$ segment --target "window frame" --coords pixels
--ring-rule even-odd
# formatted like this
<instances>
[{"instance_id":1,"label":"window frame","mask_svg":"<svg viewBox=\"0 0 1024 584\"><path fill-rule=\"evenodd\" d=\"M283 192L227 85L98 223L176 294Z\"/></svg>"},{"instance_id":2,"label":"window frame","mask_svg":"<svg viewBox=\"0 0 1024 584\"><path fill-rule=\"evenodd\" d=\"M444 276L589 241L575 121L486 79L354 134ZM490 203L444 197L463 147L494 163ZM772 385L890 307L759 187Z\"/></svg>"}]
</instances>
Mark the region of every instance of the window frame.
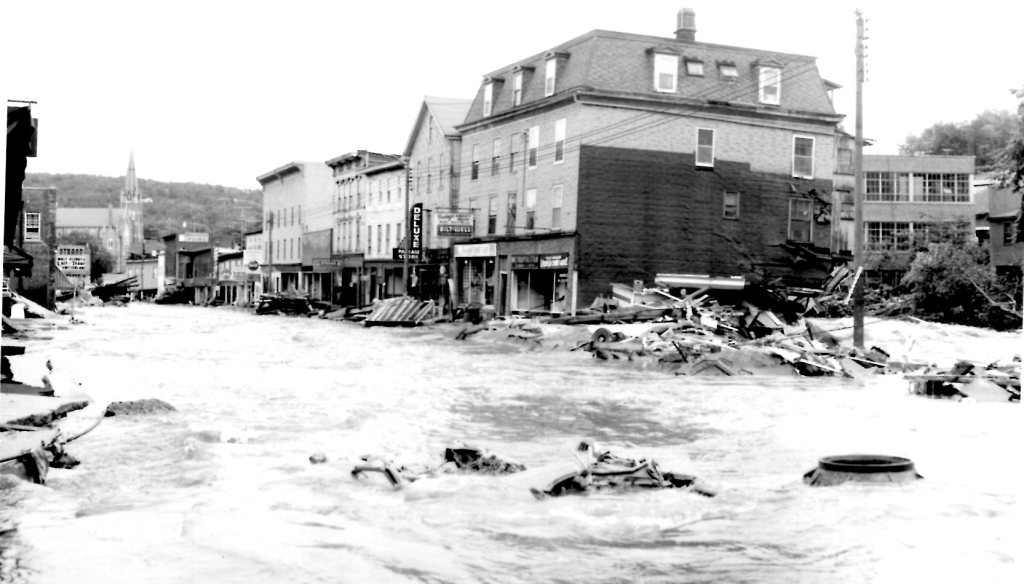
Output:
<instances>
[{"instance_id":1,"label":"window frame","mask_svg":"<svg viewBox=\"0 0 1024 584\"><path fill-rule=\"evenodd\" d=\"M516 191L511 191L507 193L507 200L506 213L507 211L506 230L506 234L514 234L517 216L516 199Z\"/></svg>"},{"instance_id":2,"label":"window frame","mask_svg":"<svg viewBox=\"0 0 1024 584\"><path fill-rule=\"evenodd\" d=\"M723 219L738 220L740 217L741 193L738 191L723 191ZM730 203L730 198L734 198L734 202Z\"/></svg>"},{"instance_id":3,"label":"window frame","mask_svg":"<svg viewBox=\"0 0 1024 584\"><path fill-rule=\"evenodd\" d=\"M497 234L496 233L498 206L498 194L489 195L488 202L488 210L487 235Z\"/></svg>"},{"instance_id":4,"label":"window frame","mask_svg":"<svg viewBox=\"0 0 1024 584\"><path fill-rule=\"evenodd\" d=\"M491 176L498 176L500 173L500 159L502 155L502 141L501 136L493 139L492 146Z\"/></svg>"},{"instance_id":5,"label":"window frame","mask_svg":"<svg viewBox=\"0 0 1024 584\"><path fill-rule=\"evenodd\" d=\"M516 71L513 75L513 106L515 107L522 104L523 88L523 71Z\"/></svg>"},{"instance_id":6,"label":"window frame","mask_svg":"<svg viewBox=\"0 0 1024 584\"><path fill-rule=\"evenodd\" d=\"M709 128L701 128L695 128L695 143L694 158L696 166L701 167L713 168L715 161L715 129ZM702 132L706 133L710 131L711 141L710 145L701 145L701 136ZM706 149L710 148L710 160L706 160L702 161L701 154L702 148Z\"/></svg>"},{"instance_id":7,"label":"window frame","mask_svg":"<svg viewBox=\"0 0 1024 584\"><path fill-rule=\"evenodd\" d=\"M538 163L539 139L539 134L540 126L533 126L528 129L527 152L527 169L533 169L537 167Z\"/></svg>"},{"instance_id":8,"label":"window frame","mask_svg":"<svg viewBox=\"0 0 1024 584\"><path fill-rule=\"evenodd\" d=\"M554 150L554 164L560 164L564 162L565 156L566 122L566 118L555 120L555 126L554 131L555 135Z\"/></svg>"},{"instance_id":9,"label":"window frame","mask_svg":"<svg viewBox=\"0 0 1024 584\"><path fill-rule=\"evenodd\" d=\"M1016 236L1018 229L1018 222L1017 218L1003 223L1003 234L1002 243L1004 247L1009 247L1014 245L1017 243Z\"/></svg>"},{"instance_id":10,"label":"window frame","mask_svg":"<svg viewBox=\"0 0 1024 584\"><path fill-rule=\"evenodd\" d=\"M705 74L705 70L703 61L696 59L685 59L684 63L687 76L696 77L703 77Z\"/></svg>"},{"instance_id":11,"label":"window frame","mask_svg":"<svg viewBox=\"0 0 1024 584\"><path fill-rule=\"evenodd\" d=\"M758 71L759 102L763 104L772 105L779 105L781 102L781 89L782 73L780 67L761 66ZM767 92L767 88L774 88L774 97L769 96Z\"/></svg>"},{"instance_id":12,"label":"window frame","mask_svg":"<svg viewBox=\"0 0 1024 584\"><path fill-rule=\"evenodd\" d=\"M488 117L492 115L493 111L493 90L494 82L488 82L484 84L483 107L483 116Z\"/></svg>"},{"instance_id":13,"label":"window frame","mask_svg":"<svg viewBox=\"0 0 1024 584\"><path fill-rule=\"evenodd\" d=\"M530 188L525 190L524 201L524 205L526 213L526 222L525 227L527 230L531 230L535 229L535 217L537 193L537 188Z\"/></svg>"},{"instance_id":14,"label":"window frame","mask_svg":"<svg viewBox=\"0 0 1024 584\"><path fill-rule=\"evenodd\" d=\"M477 180L479 177L479 144L473 144L471 147L471 175L470 180Z\"/></svg>"},{"instance_id":15,"label":"window frame","mask_svg":"<svg viewBox=\"0 0 1024 584\"><path fill-rule=\"evenodd\" d=\"M667 53L655 53L654 60L654 77L653 81L655 91L665 93L676 93L678 86L679 56ZM661 85L661 75L671 75L671 88L663 88ZM668 68L667 72L664 68Z\"/></svg>"},{"instance_id":16,"label":"window frame","mask_svg":"<svg viewBox=\"0 0 1024 584\"><path fill-rule=\"evenodd\" d=\"M23 227L22 231L23 241L28 242L42 242L41 220L42 214L38 212L33 212L25 211L23 217Z\"/></svg>"},{"instance_id":17,"label":"window frame","mask_svg":"<svg viewBox=\"0 0 1024 584\"><path fill-rule=\"evenodd\" d=\"M813 200L802 198L790 198L789 203L787 227L787 240L798 242L813 242ZM807 228L807 232L806 239L798 239L794 237L794 223L806 224ZM794 219L794 208L798 206L807 208L796 211L802 215L806 214L806 219Z\"/></svg>"},{"instance_id":18,"label":"window frame","mask_svg":"<svg viewBox=\"0 0 1024 584\"><path fill-rule=\"evenodd\" d=\"M720 76L724 79L730 81L738 79L739 75L737 66L733 63L720 63L718 66Z\"/></svg>"},{"instance_id":19,"label":"window frame","mask_svg":"<svg viewBox=\"0 0 1024 584\"><path fill-rule=\"evenodd\" d=\"M544 96L547 97L554 94L557 80L557 59L553 57L546 60L545 65L545 71Z\"/></svg>"},{"instance_id":20,"label":"window frame","mask_svg":"<svg viewBox=\"0 0 1024 584\"><path fill-rule=\"evenodd\" d=\"M551 226L552 230L561 230L561 213L563 205L564 195L564 185L560 184L552 185L552 207Z\"/></svg>"},{"instance_id":21,"label":"window frame","mask_svg":"<svg viewBox=\"0 0 1024 584\"><path fill-rule=\"evenodd\" d=\"M514 132L510 137L509 164L509 172L513 174L517 172L516 167L516 159L519 149L522 145L522 132Z\"/></svg>"},{"instance_id":22,"label":"window frame","mask_svg":"<svg viewBox=\"0 0 1024 584\"><path fill-rule=\"evenodd\" d=\"M815 168L815 138L811 136L801 135L794 135L792 143L792 176L796 178L813 179ZM805 174L798 173L797 161L798 157L797 152L797 144L799 140L806 140L810 142L810 155L801 155L801 159L805 159L809 161L810 167L809 173Z\"/></svg>"}]
</instances>

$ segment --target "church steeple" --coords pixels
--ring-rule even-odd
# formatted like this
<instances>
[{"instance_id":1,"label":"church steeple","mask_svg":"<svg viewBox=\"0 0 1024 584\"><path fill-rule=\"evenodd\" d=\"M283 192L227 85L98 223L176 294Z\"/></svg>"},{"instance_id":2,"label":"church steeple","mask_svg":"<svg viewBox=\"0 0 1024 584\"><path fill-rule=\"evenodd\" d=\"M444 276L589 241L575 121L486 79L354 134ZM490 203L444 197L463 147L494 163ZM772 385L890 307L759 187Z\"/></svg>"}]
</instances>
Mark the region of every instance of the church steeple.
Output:
<instances>
[{"instance_id":1,"label":"church steeple","mask_svg":"<svg viewBox=\"0 0 1024 584\"><path fill-rule=\"evenodd\" d=\"M133 151L130 151L130 156L128 168L123 189L121 195L121 203L140 203L140 196L134 162L134 156Z\"/></svg>"}]
</instances>

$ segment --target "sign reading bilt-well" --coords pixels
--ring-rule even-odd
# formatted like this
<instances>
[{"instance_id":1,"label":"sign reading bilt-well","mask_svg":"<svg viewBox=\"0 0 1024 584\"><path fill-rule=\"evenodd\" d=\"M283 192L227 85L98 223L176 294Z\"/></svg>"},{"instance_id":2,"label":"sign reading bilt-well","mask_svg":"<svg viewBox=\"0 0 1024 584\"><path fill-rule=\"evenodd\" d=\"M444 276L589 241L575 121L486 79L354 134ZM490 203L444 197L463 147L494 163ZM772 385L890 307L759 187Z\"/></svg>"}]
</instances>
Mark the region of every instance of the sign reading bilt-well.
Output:
<instances>
[{"instance_id":1,"label":"sign reading bilt-well","mask_svg":"<svg viewBox=\"0 0 1024 584\"><path fill-rule=\"evenodd\" d=\"M448 237L472 237L474 225L473 223L474 217L472 212L457 212L436 210L434 214L437 224L437 235Z\"/></svg>"}]
</instances>

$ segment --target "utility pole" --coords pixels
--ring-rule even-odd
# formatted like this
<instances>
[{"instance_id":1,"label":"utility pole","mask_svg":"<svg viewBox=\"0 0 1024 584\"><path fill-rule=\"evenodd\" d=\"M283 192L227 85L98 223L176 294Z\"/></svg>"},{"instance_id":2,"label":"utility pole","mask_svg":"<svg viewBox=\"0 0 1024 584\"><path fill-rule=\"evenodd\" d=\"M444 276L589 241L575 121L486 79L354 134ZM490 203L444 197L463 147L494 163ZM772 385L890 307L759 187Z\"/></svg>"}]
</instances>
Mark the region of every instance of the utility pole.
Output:
<instances>
[{"instance_id":1,"label":"utility pole","mask_svg":"<svg viewBox=\"0 0 1024 584\"><path fill-rule=\"evenodd\" d=\"M856 10L857 37L856 42L856 91L855 124L854 167L854 248L853 317L854 324L853 339L855 347L860 348L864 347L864 263L863 188L863 111L862 87L864 80L864 20L860 10Z\"/></svg>"}]
</instances>

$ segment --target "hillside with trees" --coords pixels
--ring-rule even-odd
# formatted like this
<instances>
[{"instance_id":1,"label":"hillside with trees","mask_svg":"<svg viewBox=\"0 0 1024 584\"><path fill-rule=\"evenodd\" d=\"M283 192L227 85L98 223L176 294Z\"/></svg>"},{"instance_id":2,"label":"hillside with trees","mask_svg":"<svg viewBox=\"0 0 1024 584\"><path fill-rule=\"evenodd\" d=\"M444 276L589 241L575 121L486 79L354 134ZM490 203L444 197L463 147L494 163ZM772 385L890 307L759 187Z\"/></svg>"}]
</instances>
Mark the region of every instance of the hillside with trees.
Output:
<instances>
[{"instance_id":1,"label":"hillside with trees","mask_svg":"<svg viewBox=\"0 0 1024 584\"><path fill-rule=\"evenodd\" d=\"M987 110L970 121L958 122L939 122L923 130L920 135L910 135L900 147L900 154L951 155L975 155L977 171L984 172L1003 169L1006 165L1007 147L1018 134L1019 117L1008 111Z\"/></svg>"},{"instance_id":2,"label":"hillside with trees","mask_svg":"<svg viewBox=\"0 0 1024 584\"><path fill-rule=\"evenodd\" d=\"M260 229L262 214L262 193L258 190L247 190L215 185L153 181L139 178L140 194L144 202L143 217L146 239L159 239L166 235L183 230L183 223L188 224L188 229L209 230L217 244L225 247L240 242L240 233ZM119 207L120 194L124 184L124 177L109 177L92 175L28 173L23 185L34 187L57 187L58 208L91 207Z\"/></svg>"}]
</instances>

